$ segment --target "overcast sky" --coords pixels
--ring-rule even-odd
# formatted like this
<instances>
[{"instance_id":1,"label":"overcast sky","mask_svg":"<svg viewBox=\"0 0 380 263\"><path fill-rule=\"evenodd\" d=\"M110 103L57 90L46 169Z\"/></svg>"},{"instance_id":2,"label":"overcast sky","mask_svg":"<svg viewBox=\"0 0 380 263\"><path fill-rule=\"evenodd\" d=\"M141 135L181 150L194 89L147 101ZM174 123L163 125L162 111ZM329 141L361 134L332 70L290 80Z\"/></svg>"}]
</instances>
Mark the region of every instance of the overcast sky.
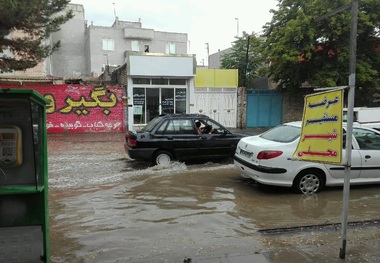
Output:
<instances>
[{"instance_id":1,"label":"overcast sky","mask_svg":"<svg viewBox=\"0 0 380 263\"><path fill-rule=\"evenodd\" d=\"M80 4L84 6L85 14L85 18L89 23L93 22L95 26L112 26L115 19L115 14L121 21L137 21L141 18L142 27L161 31L183 33L187 33L190 46L190 53L196 54L198 64L202 64L202 59L207 64L207 42L209 47L209 54L215 53L219 50L223 50L230 47L238 31L240 36L244 30L249 33L253 32L257 33L262 31L262 27L266 22L270 22L273 14L268 11L271 9L277 9L278 0L236 0L232 1L210 0L139 0L135 1L121 0L71 0L71 3Z\"/></svg>"}]
</instances>

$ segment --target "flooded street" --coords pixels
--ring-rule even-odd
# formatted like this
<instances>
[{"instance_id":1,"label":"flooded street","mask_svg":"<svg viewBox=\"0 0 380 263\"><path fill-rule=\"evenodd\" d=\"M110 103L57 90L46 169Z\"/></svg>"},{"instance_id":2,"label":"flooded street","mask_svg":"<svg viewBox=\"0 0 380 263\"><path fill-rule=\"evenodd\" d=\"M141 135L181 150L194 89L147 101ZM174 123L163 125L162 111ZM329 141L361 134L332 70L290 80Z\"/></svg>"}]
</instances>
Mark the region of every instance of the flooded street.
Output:
<instances>
[{"instance_id":1,"label":"flooded street","mask_svg":"<svg viewBox=\"0 0 380 263\"><path fill-rule=\"evenodd\" d=\"M259 253L274 249L279 251L268 255L272 262L285 262L278 260L282 250L290 247L312 245L321 242L320 246L332 245L332 249L338 250L340 232L336 230L321 233L314 229L306 231L298 231L287 237L277 234L287 228L321 225L333 225L341 222L342 188L328 189L316 195L295 195L287 189L260 187L248 180L242 179L230 160L219 163L186 164L177 162L164 167L150 165L128 159L123 148L123 134L88 134L86 135L49 135L48 146L49 176L49 195L51 250L51 262L177 262L181 259L202 255L235 253L244 252ZM351 189L349 221L375 220L380 218L380 185L368 187L358 187ZM378 227L371 225L362 232L354 234L350 242L364 242L362 235L371 235L376 238L380 237ZM361 259L360 251L351 252L359 254L354 259ZM314 234L313 240L302 240ZM298 259L290 257L293 261Z\"/></svg>"}]
</instances>

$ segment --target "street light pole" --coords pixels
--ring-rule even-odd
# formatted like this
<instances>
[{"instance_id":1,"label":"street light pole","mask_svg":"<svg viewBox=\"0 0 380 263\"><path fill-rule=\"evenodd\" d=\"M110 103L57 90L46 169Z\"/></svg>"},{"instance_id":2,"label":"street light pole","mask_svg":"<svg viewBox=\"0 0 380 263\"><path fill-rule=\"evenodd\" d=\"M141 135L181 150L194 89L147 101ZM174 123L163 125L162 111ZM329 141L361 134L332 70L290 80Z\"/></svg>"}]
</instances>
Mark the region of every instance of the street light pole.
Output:
<instances>
[{"instance_id":1,"label":"street light pole","mask_svg":"<svg viewBox=\"0 0 380 263\"><path fill-rule=\"evenodd\" d=\"M239 37L239 18L235 18L235 19L237 22L237 32L236 37Z\"/></svg>"},{"instance_id":2,"label":"street light pole","mask_svg":"<svg viewBox=\"0 0 380 263\"><path fill-rule=\"evenodd\" d=\"M205 43L207 52L207 67L209 67L209 43Z\"/></svg>"},{"instance_id":3,"label":"street light pole","mask_svg":"<svg viewBox=\"0 0 380 263\"><path fill-rule=\"evenodd\" d=\"M116 21L116 12L115 3L113 1L114 11L114 15Z\"/></svg>"}]
</instances>

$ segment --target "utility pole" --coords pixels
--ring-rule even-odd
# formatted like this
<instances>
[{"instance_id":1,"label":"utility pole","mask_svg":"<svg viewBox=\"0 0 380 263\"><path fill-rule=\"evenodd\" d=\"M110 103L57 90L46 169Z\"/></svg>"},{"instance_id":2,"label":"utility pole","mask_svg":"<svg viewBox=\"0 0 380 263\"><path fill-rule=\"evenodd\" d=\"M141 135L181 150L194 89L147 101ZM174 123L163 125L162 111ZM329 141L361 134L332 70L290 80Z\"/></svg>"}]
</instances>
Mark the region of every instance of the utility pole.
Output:
<instances>
[{"instance_id":1,"label":"utility pole","mask_svg":"<svg viewBox=\"0 0 380 263\"><path fill-rule=\"evenodd\" d=\"M345 174L344 181L343 198L342 221L342 229L341 244L339 256L341 259L345 259L346 249L348 212L349 204L350 178L351 164L352 142L353 114L355 94L356 70L356 60L357 38L358 9L358 0L352 0L351 5L351 25L350 36L349 77L348 109L347 114L348 119L347 120L346 148L346 156L347 162L345 166Z\"/></svg>"},{"instance_id":2,"label":"utility pole","mask_svg":"<svg viewBox=\"0 0 380 263\"><path fill-rule=\"evenodd\" d=\"M248 69L249 55L250 38L250 35L247 35L247 43L246 54L246 58L244 72L244 85L246 89L247 87L247 73Z\"/></svg>"},{"instance_id":3,"label":"utility pole","mask_svg":"<svg viewBox=\"0 0 380 263\"><path fill-rule=\"evenodd\" d=\"M346 142L346 154L345 159L343 164L345 167L345 172L343 194L342 223L341 236L341 243L339 255L341 259L345 258L346 251L347 235L348 210L349 206L350 179L351 173L351 165L352 143L353 114L355 94L356 70L356 59L357 37L358 9L358 0L352 0L350 4L345 5L335 10L316 19L316 21L320 21L328 18L336 14L349 8L351 8L351 19L350 42L349 67L349 83L348 102L347 119Z\"/></svg>"}]
</instances>

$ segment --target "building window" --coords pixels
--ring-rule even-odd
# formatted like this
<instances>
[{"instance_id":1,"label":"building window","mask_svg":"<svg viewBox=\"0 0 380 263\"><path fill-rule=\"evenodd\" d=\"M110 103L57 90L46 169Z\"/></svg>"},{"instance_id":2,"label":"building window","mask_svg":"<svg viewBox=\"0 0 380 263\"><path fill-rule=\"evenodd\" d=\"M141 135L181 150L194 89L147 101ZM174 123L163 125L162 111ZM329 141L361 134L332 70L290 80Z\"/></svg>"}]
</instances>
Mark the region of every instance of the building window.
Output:
<instances>
[{"instance_id":1,"label":"building window","mask_svg":"<svg viewBox=\"0 0 380 263\"><path fill-rule=\"evenodd\" d=\"M161 78L157 79L152 79L152 85L168 85L169 83L169 79Z\"/></svg>"},{"instance_id":2,"label":"building window","mask_svg":"<svg viewBox=\"0 0 380 263\"><path fill-rule=\"evenodd\" d=\"M132 79L133 83L134 84L150 84L150 79L148 78L134 78Z\"/></svg>"},{"instance_id":3,"label":"building window","mask_svg":"<svg viewBox=\"0 0 380 263\"><path fill-rule=\"evenodd\" d=\"M187 81L186 79L176 79L158 78L151 78L153 79L147 78L132 78L133 84L139 84L158 85L184 85L182 86L186 85Z\"/></svg>"},{"instance_id":4,"label":"building window","mask_svg":"<svg viewBox=\"0 0 380 263\"><path fill-rule=\"evenodd\" d=\"M135 40L134 40L132 41L131 42L131 50L135 52L139 52L140 51L139 46L139 42Z\"/></svg>"},{"instance_id":5,"label":"building window","mask_svg":"<svg viewBox=\"0 0 380 263\"><path fill-rule=\"evenodd\" d=\"M161 88L161 106L162 106L161 110L161 114L173 114L175 113L174 102L174 89L172 88Z\"/></svg>"},{"instance_id":6,"label":"building window","mask_svg":"<svg viewBox=\"0 0 380 263\"><path fill-rule=\"evenodd\" d=\"M174 43L170 43L166 45L166 53L169 54L175 54L176 52L176 47Z\"/></svg>"},{"instance_id":7,"label":"building window","mask_svg":"<svg viewBox=\"0 0 380 263\"><path fill-rule=\"evenodd\" d=\"M102 49L106 51L114 51L115 49L115 44L113 39L109 39L105 38L103 39L102 40Z\"/></svg>"},{"instance_id":8,"label":"building window","mask_svg":"<svg viewBox=\"0 0 380 263\"><path fill-rule=\"evenodd\" d=\"M170 85L186 85L186 79L170 79Z\"/></svg>"},{"instance_id":9,"label":"building window","mask_svg":"<svg viewBox=\"0 0 380 263\"><path fill-rule=\"evenodd\" d=\"M145 123L145 88L134 88L133 91L133 105L134 103L133 110L134 120L134 124L138 124Z\"/></svg>"},{"instance_id":10,"label":"building window","mask_svg":"<svg viewBox=\"0 0 380 263\"><path fill-rule=\"evenodd\" d=\"M176 88L175 91L175 112L178 113L186 113L186 97L187 99L186 92L186 88Z\"/></svg>"}]
</instances>

